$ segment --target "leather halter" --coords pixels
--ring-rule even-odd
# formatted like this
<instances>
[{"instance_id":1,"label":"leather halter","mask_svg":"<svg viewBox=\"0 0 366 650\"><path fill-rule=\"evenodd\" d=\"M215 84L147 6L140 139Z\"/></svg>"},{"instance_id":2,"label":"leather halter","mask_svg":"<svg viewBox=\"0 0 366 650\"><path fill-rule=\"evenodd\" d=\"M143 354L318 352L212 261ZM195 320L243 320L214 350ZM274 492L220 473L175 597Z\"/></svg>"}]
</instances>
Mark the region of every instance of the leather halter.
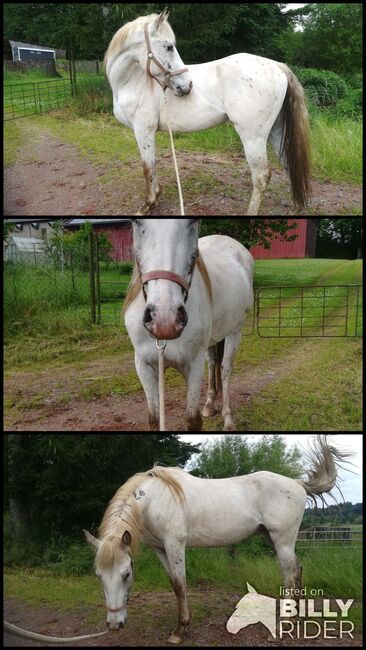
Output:
<instances>
[{"instance_id":1,"label":"leather halter","mask_svg":"<svg viewBox=\"0 0 366 650\"><path fill-rule=\"evenodd\" d=\"M160 279L172 281L181 286L185 293L185 297L184 302L188 301L187 300L193 277L193 273L195 268L196 262L199 255L198 249L195 255L191 266L189 270L189 279L188 281L181 276L173 272L164 270L156 270L148 272L142 275L139 270L141 285L142 285L145 303L147 299L145 289L145 284L152 280L160 280Z\"/></svg>"},{"instance_id":2,"label":"leather halter","mask_svg":"<svg viewBox=\"0 0 366 650\"><path fill-rule=\"evenodd\" d=\"M152 50L148 33L148 24L145 24L144 29L145 38L147 49L147 68L146 66L148 76L149 76L156 80L163 89L164 92L169 85L170 77L178 75L188 71L188 68L185 67L174 72L168 70L157 60L152 51ZM151 61L153 61L158 68L164 73L164 79L162 83L156 76L152 74L150 69Z\"/></svg>"},{"instance_id":3,"label":"leather halter","mask_svg":"<svg viewBox=\"0 0 366 650\"><path fill-rule=\"evenodd\" d=\"M113 613L117 613L125 609L125 606L122 606L118 608L109 608L107 605L106 607L107 611Z\"/></svg>"}]
</instances>

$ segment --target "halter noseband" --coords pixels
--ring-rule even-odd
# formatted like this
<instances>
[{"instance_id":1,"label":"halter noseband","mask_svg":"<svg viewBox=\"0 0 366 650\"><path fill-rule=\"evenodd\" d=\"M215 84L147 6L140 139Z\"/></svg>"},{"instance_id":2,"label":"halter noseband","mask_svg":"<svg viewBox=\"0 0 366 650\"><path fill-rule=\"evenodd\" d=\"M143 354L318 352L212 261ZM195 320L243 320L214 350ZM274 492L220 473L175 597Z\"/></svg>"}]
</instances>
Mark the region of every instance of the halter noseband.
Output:
<instances>
[{"instance_id":1,"label":"halter noseband","mask_svg":"<svg viewBox=\"0 0 366 650\"><path fill-rule=\"evenodd\" d=\"M125 606L122 606L118 608L109 608L107 605L106 607L107 611L113 613L117 613L125 609Z\"/></svg>"},{"instance_id":2,"label":"halter noseband","mask_svg":"<svg viewBox=\"0 0 366 650\"><path fill-rule=\"evenodd\" d=\"M162 279L172 281L181 286L185 293L185 297L184 302L188 301L187 300L193 277L193 274L197 259L199 255L199 251L197 250L190 268L189 271L189 279L188 281L181 276L173 272L164 270L156 270L141 274L140 269L139 270L140 279L143 291L145 303L147 299L145 289L145 284L152 280L158 280Z\"/></svg>"},{"instance_id":3,"label":"halter noseband","mask_svg":"<svg viewBox=\"0 0 366 650\"><path fill-rule=\"evenodd\" d=\"M145 38L147 49L147 68L146 66L148 76L149 76L156 80L163 89L164 92L169 85L170 77L178 75L188 71L188 68L185 67L174 72L168 70L157 60L152 51L150 40L148 34L148 24L145 24L144 29ZM162 83L157 77L152 74L150 68L151 62L152 60L164 74L164 79Z\"/></svg>"}]
</instances>

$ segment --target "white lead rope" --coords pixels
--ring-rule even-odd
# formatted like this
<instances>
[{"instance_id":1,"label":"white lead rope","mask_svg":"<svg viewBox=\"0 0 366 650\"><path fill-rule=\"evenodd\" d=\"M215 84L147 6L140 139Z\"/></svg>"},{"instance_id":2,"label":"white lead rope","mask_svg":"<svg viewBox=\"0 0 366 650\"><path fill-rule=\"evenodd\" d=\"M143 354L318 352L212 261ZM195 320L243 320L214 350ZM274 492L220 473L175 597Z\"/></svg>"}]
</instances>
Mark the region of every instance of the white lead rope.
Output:
<instances>
[{"instance_id":1,"label":"white lead rope","mask_svg":"<svg viewBox=\"0 0 366 650\"><path fill-rule=\"evenodd\" d=\"M166 431L165 416L165 384L164 377L165 373L164 360L164 352L166 348L166 341L162 340L156 340L156 346L158 350L159 370L159 431Z\"/></svg>"},{"instance_id":2,"label":"white lead rope","mask_svg":"<svg viewBox=\"0 0 366 650\"><path fill-rule=\"evenodd\" d=\"M167 121L170 138L171 145L176 176L179 195L180 207L181 212L181 216L185 215L183 199L180 180L178 167L175 152L173 137L169 118L167 102L167 97L164 90L164 101L166 105L167 109Z\"/></svg>"}]
</instances>

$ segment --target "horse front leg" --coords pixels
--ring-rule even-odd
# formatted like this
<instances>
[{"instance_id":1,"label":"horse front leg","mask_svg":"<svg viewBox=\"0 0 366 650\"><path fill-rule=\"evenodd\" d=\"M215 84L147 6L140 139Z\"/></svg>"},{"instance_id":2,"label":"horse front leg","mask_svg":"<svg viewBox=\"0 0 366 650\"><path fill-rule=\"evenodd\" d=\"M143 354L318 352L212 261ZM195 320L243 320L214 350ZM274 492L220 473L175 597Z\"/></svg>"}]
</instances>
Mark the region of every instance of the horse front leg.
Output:
<instances>
[{"instance_id":1,"label":"horse front leg","mask_svg":"<svg viewBox=\"0 0 366 650\"><path fill-rule=\"evenodd\" d=\"M175 539L165 543L165 551L167 563L170 568L169 574L174 592L177 598L178 606L178 623L176 628L168 638L168 643L177 645L183 642L186 635L191 618L186 592L185 554L185 540L181 540Z\"/></svg>"},{"instance_id":2,"label":"horse front leg","mask_svg":"<svg viewBox=\"0 0 366 650\"><path fill-rule=\"evenodd\" d=\"M186 416L187 422L187 431L201 431L202 429L203 420L199 406L202 382L204 376L205 358L205 354L200 354L190 365L188 369L185 370L184 375L186 379L187 387L187 412Z\"/></svg>"},{"instance_id":3,"label":"horse front leg","mask_svg":"<svg viewBox=\"0 0 366 650\"><path fill-rule=\"evenodd\" d=\"M136 370L144 390L148 406L149 420L149 431L160 431L159 416L159 399L158 376L158 370L149 365L144 361L136 357L135 362Z\"/></svg>"},{"instance_id":4,"label":"horse front leg","mask_svg":"<svg viewBox=\"0 0 366 650\"><path fill-rule=\"evenodd\" d=\"M141 216L149 213L156 201L161 191L157 179L155 153L155 130L151 130L139 127L134 130L135 136L140 152L142 160L146 187L145 190L145 199L144 203L136 214L136 216Z\"/></svg>"}]
</instances>

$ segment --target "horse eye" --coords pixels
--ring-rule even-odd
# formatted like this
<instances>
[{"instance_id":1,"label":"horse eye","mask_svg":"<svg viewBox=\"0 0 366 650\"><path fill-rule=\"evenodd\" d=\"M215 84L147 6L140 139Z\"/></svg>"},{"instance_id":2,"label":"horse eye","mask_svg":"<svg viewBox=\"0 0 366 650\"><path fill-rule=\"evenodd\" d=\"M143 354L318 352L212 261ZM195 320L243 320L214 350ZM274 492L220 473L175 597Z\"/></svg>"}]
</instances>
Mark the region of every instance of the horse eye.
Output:
<instances>
[{"instance_id":1,"label":"horse eye","mask_svg":"<svg viewBox=\"0 0 366 650\"><path fill-rule=\"evenodd\" d=\"M131 574L129 571L128 573L124 575L122 579L123 579L124 582L128 580L131 575Z\"/></svg>"}]
</instances>

